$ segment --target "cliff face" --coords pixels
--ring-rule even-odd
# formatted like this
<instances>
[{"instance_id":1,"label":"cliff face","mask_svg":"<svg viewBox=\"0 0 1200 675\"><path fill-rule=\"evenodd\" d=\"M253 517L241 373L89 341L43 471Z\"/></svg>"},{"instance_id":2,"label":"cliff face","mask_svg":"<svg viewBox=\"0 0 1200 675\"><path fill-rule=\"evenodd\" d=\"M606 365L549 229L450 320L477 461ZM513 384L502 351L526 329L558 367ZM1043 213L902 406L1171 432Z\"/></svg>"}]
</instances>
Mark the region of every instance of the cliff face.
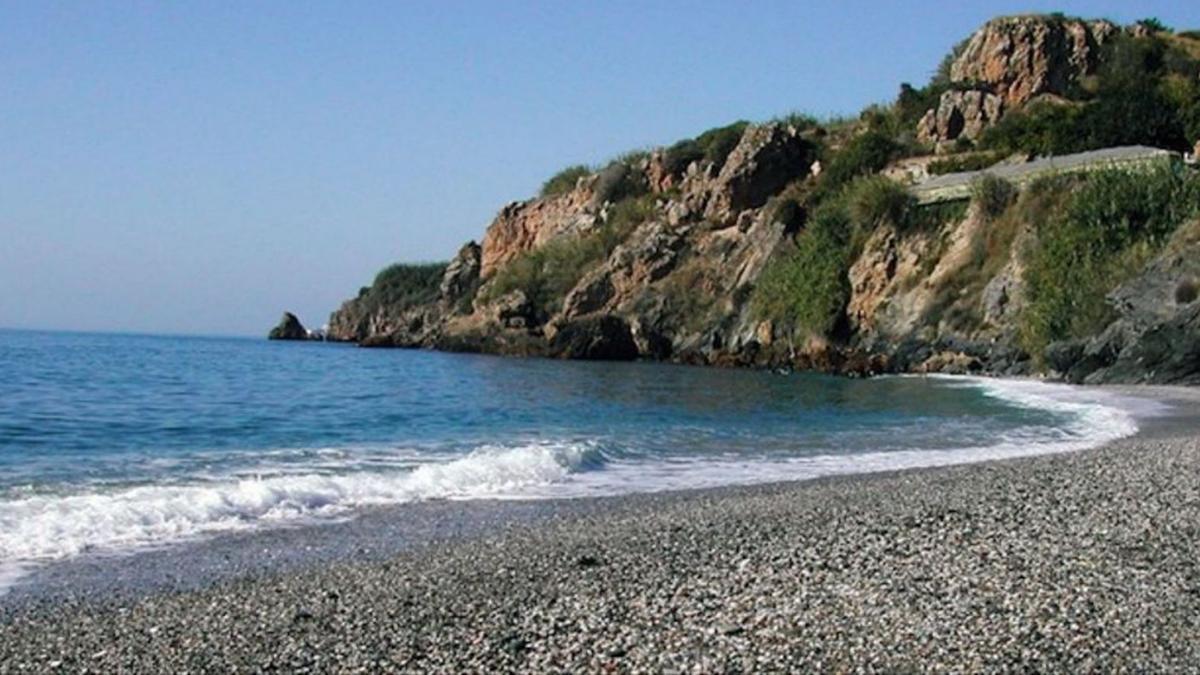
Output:
<instances>
[{"instance_id":1,"label":"cliff face","mask_svg":"<svg viewBox=\"0 0 1200 675\"><path fill-rule=\"evenodd\" d=\"M919 126L918 135L928 142L942 143L964 138L974 140L985 129L998 121L1004 112L1017 109L1038 97L1065 97L1086 77L1094 72L1099 62L1102 46L1121 30L1109 21L1089 21L1036 16L1019 16L996 19L983 26L962 45L960 52L950 65L948 74L950 90L943 93L938 106L928 111Z\"/></svg>"},{"instance_id":2,"label":"cliff face","mask_svg":"<svg viewBox=\"0 0 1200 675\"><path fill-rule=\"evenodd\" d=\"M746 300L761 269L784 236L795 232L763 205L788 182L804 180L813 161L813 145L798 128L783 123L750 127L719 168L714 161L696 161L674 175L665 169L662 151L623 168L625 181L642 187L643 193L616 203L605 199L605 171L582 179L568 193L506 205L488 229L480 247L469 243L447 267L436 302L400 309L381 307L365 313L359 300L349 301L331 318L331 335L366 343L592 358L627 358L645 356L703 362L729 358L755 339L757 324L749 316ZM624 230L611 249L582 263L585 267L545 312L528 287L501 290L505 266L526 264L542 250L588 246L619 226ZM636 203L639 212L631 216L620 213Z\"/></svg>"},{"instance_id":3,"label":"cliff face","mask_svg":"<svg viewBox=\"0 0 1200 675\"><path fill-rule=\"evenodd\" d=\"M685 154L675 146L615 162L578 179L570 189L504 206L484 234L481 245L467 243L450 263L407 285L401 301L382 278L331 316L329 337L372 346L415 347L590 359L647 358L691 363L805 368L847 373L910 372L986 372L1017 375L1052 368L1077 381L1195 381L1200 378L1200 320L1196 301L1200 237L1179 236L1169 248L1109 295L1116 313L1111 325L1091 337L1057 343L1043 355L1024 351L1019 319L1027 301L1027 252L1038 245L1039 211L1002 212L977 201L921 218L920 226L903 225L893 218L860 215L845 246L849 256L837 282L846 288L831 331L803 333L756 308L754 296L765 269L808 237L817 210L849 181L884 167L877 163L846 174L844 157L862 150L877 131L866 123L832 130L804 121L780 121L738 128L731 149ZM956 84L910 133L932 145L974 134L1040 95L1061 95L1095 69L1100 46L1119 30L1110 23L1026 17L992 21L971 37L949 67Z\"/></svg>"},{"instance_id":4,"label":"cliff face","mask_svg":"<svg viewBox=\"0 0 1200 675\"><path fill-rule=\"evenodd\" d=\"M1100 47L1120 30L1111 22L1024 16L998 19L988 23L971 37L951 66L950 79L957 83L975 83L986 86L1009 106L1019 106L1042 94L1066 95L1070 87L1095 70L1100 56Z\"/></svg>"}]
</instances>

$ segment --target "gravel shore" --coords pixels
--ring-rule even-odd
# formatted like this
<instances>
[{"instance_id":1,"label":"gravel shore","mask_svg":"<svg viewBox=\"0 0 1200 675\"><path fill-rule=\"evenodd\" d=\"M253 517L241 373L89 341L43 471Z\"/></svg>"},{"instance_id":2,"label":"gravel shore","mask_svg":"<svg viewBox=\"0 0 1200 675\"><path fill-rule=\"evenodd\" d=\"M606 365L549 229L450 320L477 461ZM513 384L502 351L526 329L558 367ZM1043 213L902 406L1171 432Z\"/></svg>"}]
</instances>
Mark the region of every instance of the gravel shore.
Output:
<instances>
[{"instance_id":1,"label":"gravel shore","mask_svg":"<svg viewBox=\"0 0 1200 675\"><path fill-rule=\"evenodd\" d=\"M382 560L338 562L123 600L35 604L0 620L0 672L143 672L616 671L621 672L886 671L1196 672L1200 667L1200 441L1191 422L1091 451L1066 455L802 483L625 498L493 534L432 544Z\"/></svg>"}]
</instances>

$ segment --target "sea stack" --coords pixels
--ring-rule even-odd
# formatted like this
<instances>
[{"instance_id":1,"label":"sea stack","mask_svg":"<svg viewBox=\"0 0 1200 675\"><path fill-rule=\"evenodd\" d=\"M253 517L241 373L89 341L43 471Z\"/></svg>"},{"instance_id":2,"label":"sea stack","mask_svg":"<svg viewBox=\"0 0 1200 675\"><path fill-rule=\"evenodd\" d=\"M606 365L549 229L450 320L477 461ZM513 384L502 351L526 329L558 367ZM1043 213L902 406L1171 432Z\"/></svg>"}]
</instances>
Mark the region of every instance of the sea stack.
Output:
<instances>
[{"instance_id":1,"label":"sea stack","mask_svg":"<svg viewBox=\"0 0 1200 675\"><path fill-rule=\"evenodd\" d=\"M306 340L310 339L310 335L308 331L294 314L285 311L280 321L268 334L268 339L275 340Z\"/></svg>"}]
</instances>

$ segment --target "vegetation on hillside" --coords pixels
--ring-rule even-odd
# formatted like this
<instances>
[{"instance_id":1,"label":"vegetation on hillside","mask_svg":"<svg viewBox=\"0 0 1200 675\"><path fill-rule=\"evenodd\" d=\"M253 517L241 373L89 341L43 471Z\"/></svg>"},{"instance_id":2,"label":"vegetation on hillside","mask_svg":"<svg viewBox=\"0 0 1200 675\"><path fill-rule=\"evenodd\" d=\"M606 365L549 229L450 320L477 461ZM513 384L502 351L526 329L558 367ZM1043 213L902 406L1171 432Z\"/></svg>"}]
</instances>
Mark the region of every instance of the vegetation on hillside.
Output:
<instances>
[{"instance_id":1,"label":"vegetation on hillside","mask_svg":"<svg viewBox=\"0 0 1200 675\"><path fill-rule=\"evenodd\" d=\"M575 188L577 181L581 178L591 175L592 171L587 165L574 165L563 169L544 182L540 191L540 196L545 197L555 196L569 192Z\"/></svg>"},{"instance_id":2,"label":"vegetation on hillside","mask_svg":"<svg viewBox=\"0 0 1200 675\"><path fill-rule=\"evenodd\" d=\"M366 313L381 307L402 311L411 307L433 301L437 298L440 284L446 268L447 263L398 263L386 267L377 274L371 286L362 287L356 299Z\"/></svg>"},{"instance_id":3,"label":"vegetation on hillside","mask_svg":"<svg viewBox=\"0 0 1200 675\"><path fill-rule=\"evenodd\" d=\"M664 153L664 164L667 171L673 174L682 174L693 161L706 160L712 162L718 172L741 138L749 122L742 120L726 126L709 129L695 138L681 140L667 148Z\"/></svg>"},{"instance_id":4,"label":"vegetation on hillside","mask_svg":"<svg viewBox=\"0 0 1200 675\"><path fill-rule=\"evenodd\" d=\"M1184 151L1200 134L1200 61L1164 32L1143 37L1120 34L1105 45L1097 73L1083 81L1069 96L1073 103L1040 103L1005 116L997 125L985 131L978 144L981 148L1006 152L1022 151L1037 154L1062 154L1122 145L1141 144Z\"/></svg>"},{"instance_id":5,"label":"vegetation on hillside","mask_svg":"<svg viewBox=\"0 0 1200 675\"><path fill-rule=\"evenodd\" d=\"M1030 249L1027 273L1027 306L1020 323L1022 342L1031 355L1040 356L1048 344L1057 340L1084 337L1098 331L1114 317L1105 295L1129 277L1158 252L1179 224L1200 214L1200 178L1193 173L1164 168L1148 172L1107 171L1090 175L1077 181L1061 208L1037 223L1037 245ZM1062 191L1064 180L1030 188Z\"/></svg>"},{"instance_id":6,"label":"vegetation on hillside","mask_svg":"<svg viewBox=\"0 0 1200 675\"><path fill-rule=\"evenodd\" d=\"M834 196L820 203L791 248L774 256L760 278L752 296L752 309L758 317L769 320L797 337L832 336L842 324L845 307L850 295L849 267L860 253L867 238L878 227L892 227L901 233L937 229L964 216L966 204L918 207L909 193L893 181L877 176L865 176L854 180Z\"/></svg>"},{"instance_id":7,"label":"vegetation on hillside","mask_svg":"<svg viewBox=\"0 0 1200 675\"><path fill-rule=\"evenodd\" d=\"M848 301L850 290L846 271L850 263L851 231L849 216L841 204L830 204L815 214L791 251L775 256L761 276L752 299L753 309L759 317L773 321L777 326L798 337L826 336L834 331Z\"/></svg>"}]
</instances>

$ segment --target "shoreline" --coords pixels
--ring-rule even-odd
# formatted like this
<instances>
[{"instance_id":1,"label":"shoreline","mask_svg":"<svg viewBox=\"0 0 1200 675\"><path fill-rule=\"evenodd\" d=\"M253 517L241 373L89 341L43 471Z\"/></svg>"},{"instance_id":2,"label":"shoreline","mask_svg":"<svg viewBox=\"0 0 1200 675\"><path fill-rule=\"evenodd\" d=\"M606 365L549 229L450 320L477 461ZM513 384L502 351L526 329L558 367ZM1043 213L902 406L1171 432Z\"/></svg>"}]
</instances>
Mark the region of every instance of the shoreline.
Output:
<instances>
[{"instance_id":1,"label":"shoreline","mask_svg":"<svg viewBox=\"0 0 1200 675\"><path fill-rule=\"evenodd\" d=\"M156 593L202 590L214 584L281 574L304 573L328 564L376 562L436 545L502 534L505 530L577 517L657 507L663 502L690 495L724 495L761 486L815 484L833 480L852 480L939 468L1018 460L1080 450L1065 448L1027 452L1022 449L981 446L947 450L895 451L880 454L866 453L837 459L850 465L824 469L816 475L699 486L585 496L446 498L361 507L353 513L330 519L311 518L273 526L221 532L124 550L87 552L70 558L17 568L8 587L0 589L0 616L18 614L38 605L109 605L131 602ZM1141 438L1167 427L1166 421L1179 418L1189 430L1193 422L1183 415L1163 412L1193 403L1200 406L1200 392L1176 386L1120 385L1081 387L1049 383L1103 396L1106 408L1133 407L1122 412L1137 420L1138 430L1132 438ZM935 375L888 375L983 382L994 378ZM1042 385L1038 378L1000 378L1011 385Z\"/></svg>"},{"instance_id":2,"label":"shoreline","mask_svg":"<svg viewBox=\"0 0 1200 675\"><path fill-rule=\"evenodd\" d=\"M1200 649L1194 619L1200 609L1200 546L1193 534L1200 525L1200 426L1195 411L1200 391L1130 387L1124 393L1176 401L1174 414L1142 421L1139 434L1099 448L1062 454L781 483L579 500L495 503L508 519L503 527L462 530L419 545L273 567L189 584L166 584L101 600L81 596L15 605L0 622L0 661L39 672L57 661L71 669L239 669L271 663L280 667L436 669L650 668L873 667L1044 668L1162 668L1196 662ZM230 551L273 536L286 549L317 531L306 528L257 533L243 542L226 539ZM467 501L427 504L427 524L479 509ZM407 505L367 515L358 526L367 532ZM152 554L169 570L170 552Z\"/></svg>"}]
</instances>

